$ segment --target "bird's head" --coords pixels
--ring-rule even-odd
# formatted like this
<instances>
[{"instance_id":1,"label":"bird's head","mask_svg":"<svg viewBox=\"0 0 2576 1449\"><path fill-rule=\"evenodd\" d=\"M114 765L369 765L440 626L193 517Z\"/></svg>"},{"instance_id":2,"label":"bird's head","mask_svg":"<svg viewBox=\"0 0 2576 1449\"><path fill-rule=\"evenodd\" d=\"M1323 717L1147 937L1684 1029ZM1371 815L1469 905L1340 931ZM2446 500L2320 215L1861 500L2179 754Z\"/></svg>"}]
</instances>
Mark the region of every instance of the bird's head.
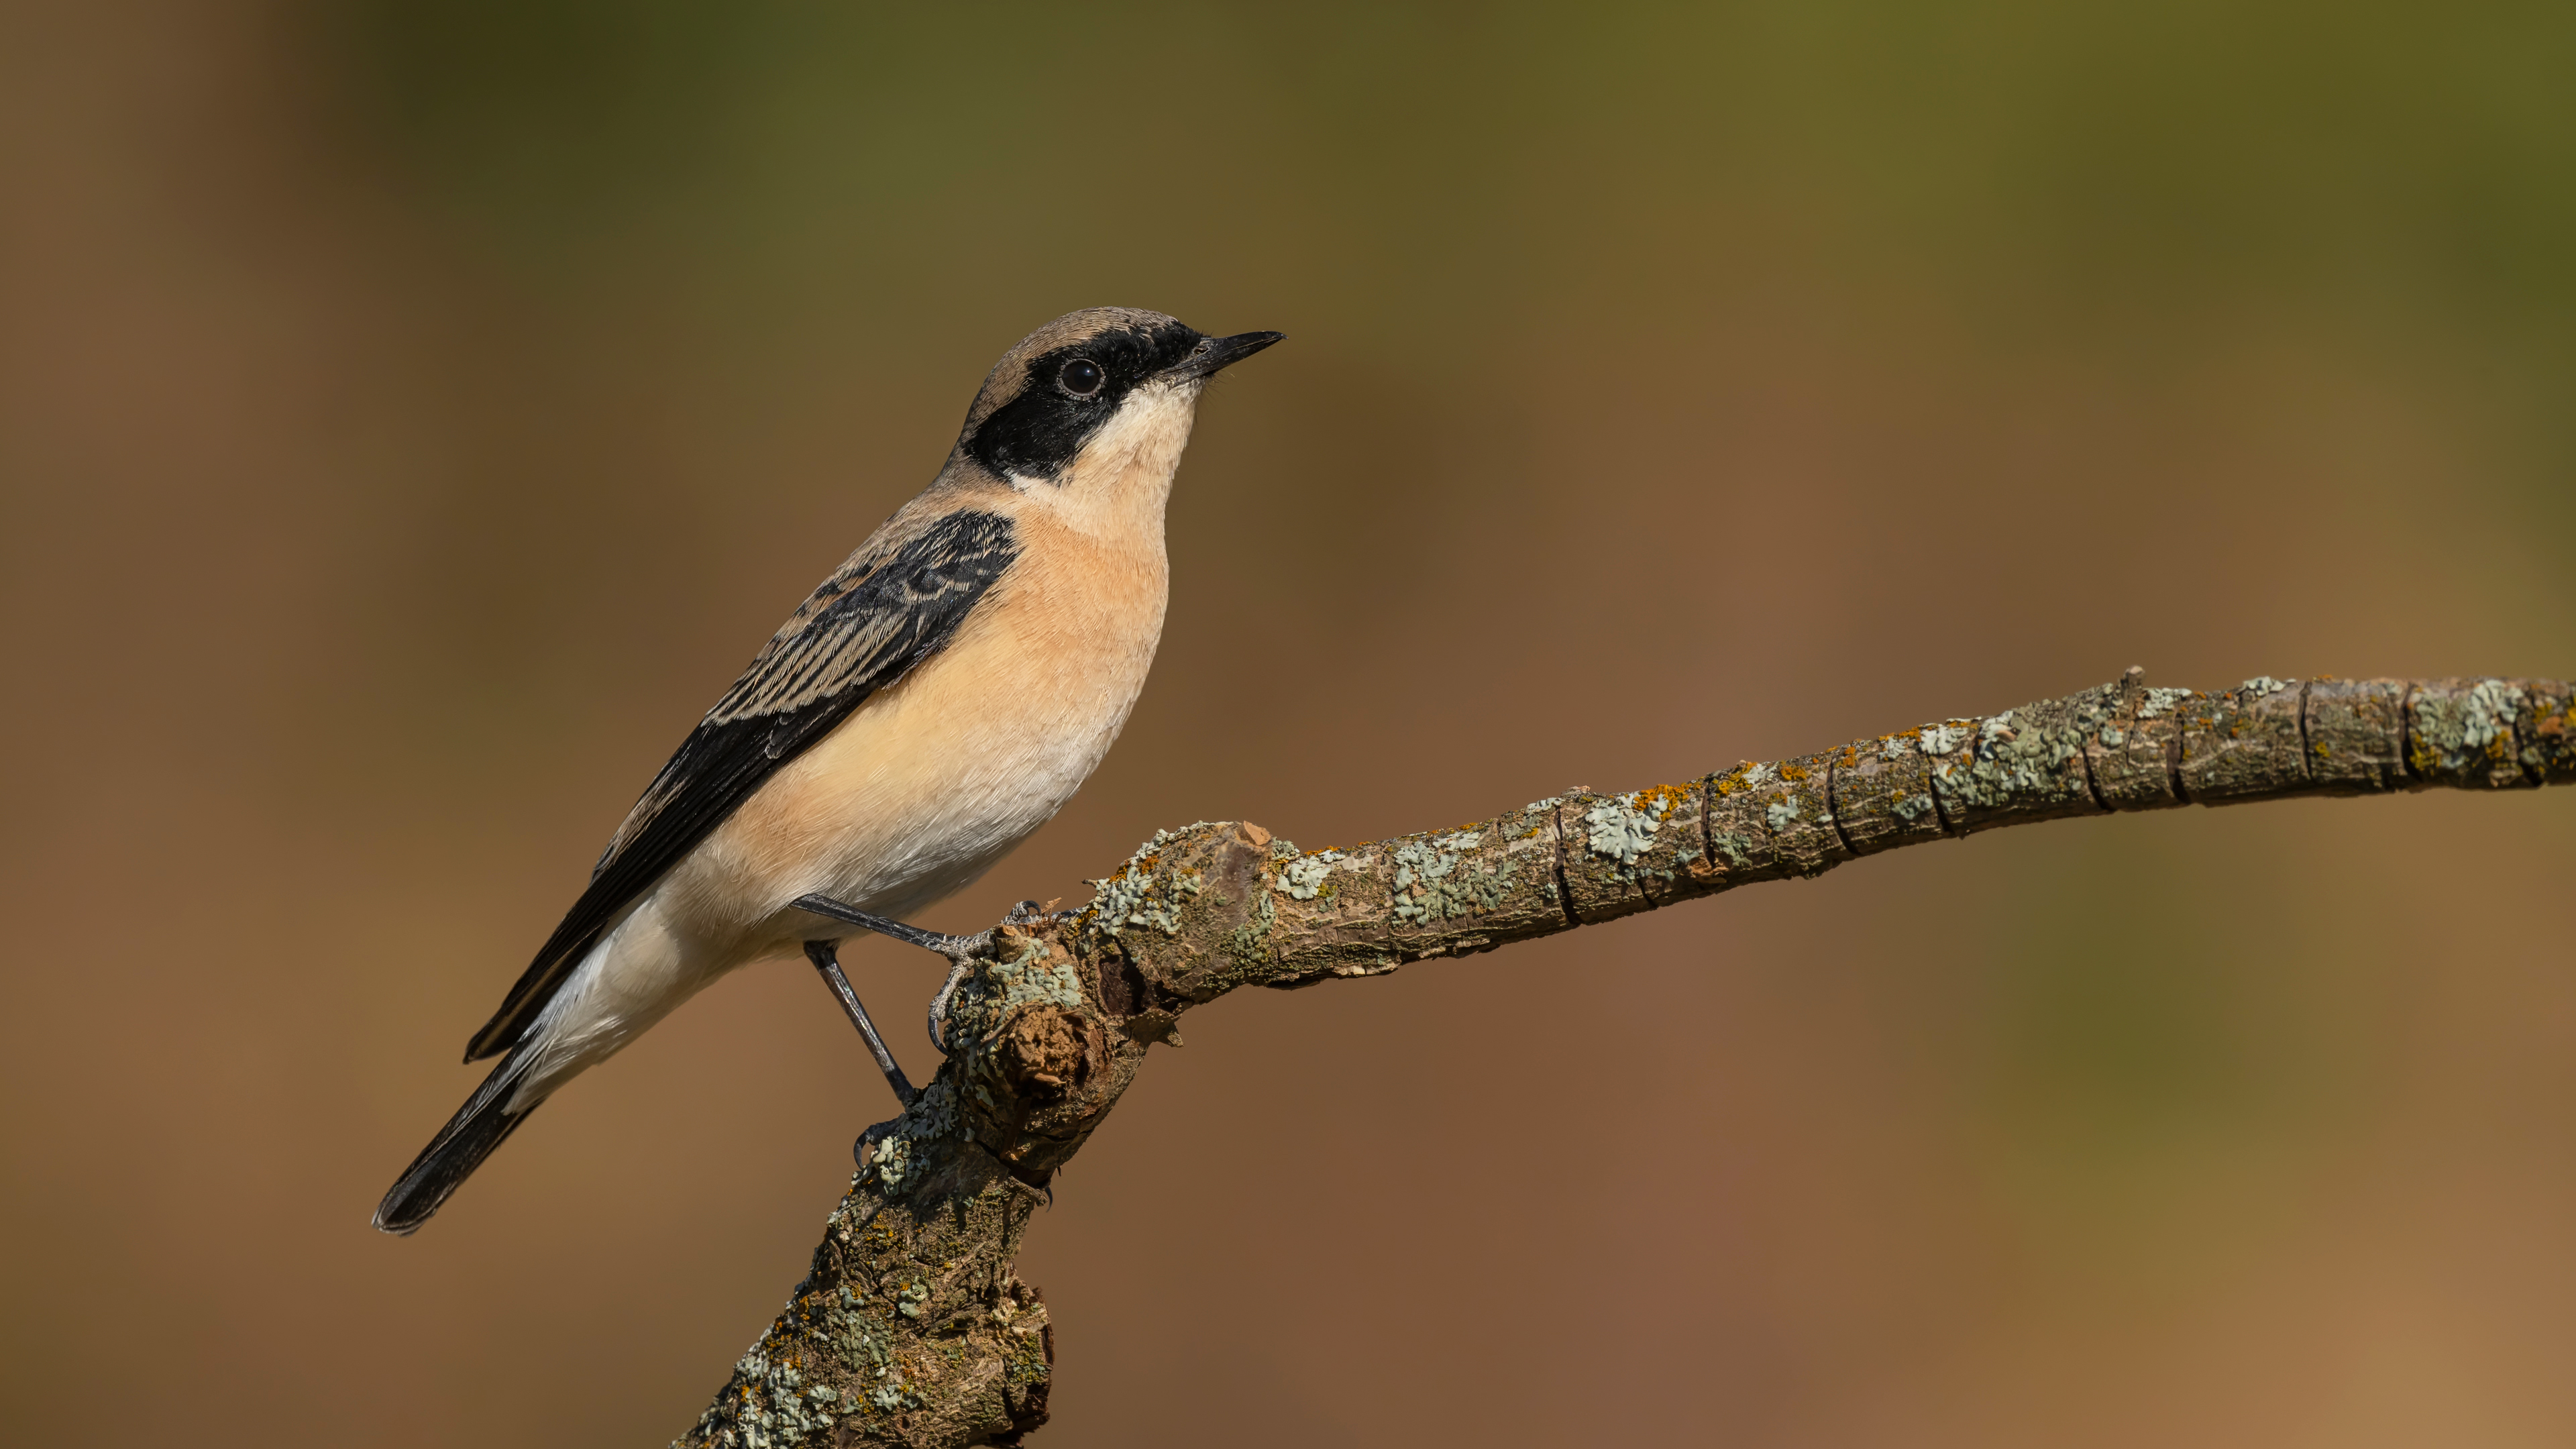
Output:
<instances>
[{"instance_id":1,"label":"bird's head","mask_svg":"<svg viewBox=\"0 0 2576 1449\"><path fill-rule=\"evenodd\" d=\"M1157 474L1166 485L1189 433L1197 397L1215 372L1282 339L1276 331L1209 337L1162 313L1126 308L1092 308L1068 314L1040 327L1005 354L988 376L960 435L957 454L1015 488L1123 488L1131 477Z\"/></svg>"}]
</instances>

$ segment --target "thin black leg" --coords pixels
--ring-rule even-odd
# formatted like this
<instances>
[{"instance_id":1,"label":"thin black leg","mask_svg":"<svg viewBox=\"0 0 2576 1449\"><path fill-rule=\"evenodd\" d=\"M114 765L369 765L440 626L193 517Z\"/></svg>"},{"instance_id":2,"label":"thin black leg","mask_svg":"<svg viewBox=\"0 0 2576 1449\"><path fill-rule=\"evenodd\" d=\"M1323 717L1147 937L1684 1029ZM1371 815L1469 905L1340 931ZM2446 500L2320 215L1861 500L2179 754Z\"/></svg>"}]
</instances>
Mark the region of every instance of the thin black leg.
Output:
<instances>
[{"instance_id":1,"label":"thin black leg","mask_svg":"<svg viewBox=\"0 0 2576 1449\"><path fill-rule=\"evenodd\" d=\"M929 1039L944 1057L950 1053L945 1041L946 1014L956 989L971 969L970 962L990 951L996 933L989 930L965 937L928 931L856 908L824 894L807 894L790 903L796 909L859 926L939 954L950 961L952 969L928 1010ZM886 1056L835 965L827 965L819 954L815 960L831 979L892 1076L891 1058ZM1021 927L1047 918L1045 912L1036 901L1020 901L1006 914L1005 923ZM810 956L820 944L828 951L831 943L807 943Z\"/></svg>"},{"instance_id":2,"label":"thin black leg","mask_svg":"<svg viewBox=\"0 0 2576 1449\"><path fill-rule=\"evenodd\" d=\"M910 1108L918 1094L886 1047L837 960L837 940L810 940L804 943L804 950L832 990L859 1032L902 1106Z\"/></svg>"},{"instance_id":3,"label":"thin black leg","mask_svg":"<svg viewBox=\"0 0 2576 1449\"><path fill-rule=\"evenodd\" d=\"M793 908L862 927L955 960L972 955L989 944L992 933L988 931L970 936L958 936L932 932L862 910L822 894L808 894L791 903Z\"/></svg>"},{"instance_id":4,"label":"thin black leg","mask_svg":"<svg viewBox=\"0 0 2576 1449\"><path fill-rule=\"evenodd\" d=\"M794 908L852 924L937 953L951 962L951 972L929 1009L929 1035L934 1046L944 1056L949 1053L944 1038L945 1012L956 988L970 968L968 962L990 948L994 933L988 930L968 937L932 932L859 909L825 895L811 893L792 902Z\"/></svg>"}]
</instances>

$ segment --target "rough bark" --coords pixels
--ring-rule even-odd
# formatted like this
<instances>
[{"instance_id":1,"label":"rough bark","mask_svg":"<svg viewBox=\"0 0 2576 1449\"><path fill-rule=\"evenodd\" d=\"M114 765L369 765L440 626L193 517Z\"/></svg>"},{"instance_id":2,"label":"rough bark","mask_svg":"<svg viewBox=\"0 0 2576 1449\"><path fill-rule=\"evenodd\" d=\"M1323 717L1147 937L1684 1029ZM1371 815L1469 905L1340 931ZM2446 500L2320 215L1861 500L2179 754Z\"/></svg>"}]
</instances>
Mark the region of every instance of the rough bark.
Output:
<instances>
[{"instance_id":1,"label":"rough bark","mask_svg":"<svg viewBox=\"0 0 2576 1449\"><path fill-rule=\"evenodd\" d=\"M2135 668L2119 682L1985 717L1946 720L1801 756L1612 795L1576 791L1467 825L1333 849L1303 850L1248 823L1205 823L1157 835L1096 888L1083 910L998 928L993 951L958 992L948 1033L953 1053L913 1106L860 1139L861 1164L793 1298L679 1445L1009 1445L1047 1419L1053 1327L1038 1294L1011 1271L1021 1234L1051 1179L1115 1105L1155 1041L1175 1043L1184 1011L1246 985L1285 988L1390 972L1406 962L1473 953L1766 880L1817 875L1850 859L1974 831L2060 817L2320 795L2527 788L2576 781L2576 685L2538 680L2256 680L2219 692L2149 687Z\"/></svg>"}]
</instances>

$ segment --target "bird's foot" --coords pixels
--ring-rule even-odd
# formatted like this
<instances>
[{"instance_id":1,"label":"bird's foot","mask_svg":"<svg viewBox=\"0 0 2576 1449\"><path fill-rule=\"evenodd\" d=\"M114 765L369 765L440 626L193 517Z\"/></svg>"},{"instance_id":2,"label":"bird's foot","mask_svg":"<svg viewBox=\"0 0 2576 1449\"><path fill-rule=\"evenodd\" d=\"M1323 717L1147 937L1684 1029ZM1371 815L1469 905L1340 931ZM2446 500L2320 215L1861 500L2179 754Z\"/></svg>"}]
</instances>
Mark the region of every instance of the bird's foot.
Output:
<instances>
[{"instance_id":1,"label":"bird's foot","mask_svg":"<svg viewBox=\"0 0 2576 1449\"><path fill-rule=\"evenodd\" d=\"M943 1056L950 1054L945 1035L947 1012L954 994L976 961L988 956L996 935L992 929L966 936L932 932L865 911L821 894L808 894L791 903L794 908L852 924L940 954L951 962L951 971L928 1009L929 1038ZM1003 924L1022 925L1043 918L1044 910L1036 901L1021 901L1006 914ZM855 995L846 997L845 1005L855 1005Z\"/></svg>"}]
</instances>

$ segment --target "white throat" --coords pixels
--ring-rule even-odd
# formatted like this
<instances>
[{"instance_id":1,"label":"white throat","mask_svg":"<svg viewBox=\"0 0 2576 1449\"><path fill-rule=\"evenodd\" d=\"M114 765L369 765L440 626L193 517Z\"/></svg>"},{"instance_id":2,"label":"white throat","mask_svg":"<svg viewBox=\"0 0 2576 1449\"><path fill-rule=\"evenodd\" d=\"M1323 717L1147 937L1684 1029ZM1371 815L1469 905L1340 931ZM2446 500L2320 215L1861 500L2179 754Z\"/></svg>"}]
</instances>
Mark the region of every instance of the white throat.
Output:
<instances>
[{"instance_id":1,"label":"white throat","mask_svg":"<svg viewBox=\"0 0 2576 1449\"><path fill-rule=\"evenodd\" d=\"M1067 524L1088 533L1145 533L1159 539L1174 477L1191 432L1202 382L1150 382L1129 393L1113 416L1062 471L1054 485L1013 483L1034 498L1047 498Z\"/></svg>"}]
</instances>

